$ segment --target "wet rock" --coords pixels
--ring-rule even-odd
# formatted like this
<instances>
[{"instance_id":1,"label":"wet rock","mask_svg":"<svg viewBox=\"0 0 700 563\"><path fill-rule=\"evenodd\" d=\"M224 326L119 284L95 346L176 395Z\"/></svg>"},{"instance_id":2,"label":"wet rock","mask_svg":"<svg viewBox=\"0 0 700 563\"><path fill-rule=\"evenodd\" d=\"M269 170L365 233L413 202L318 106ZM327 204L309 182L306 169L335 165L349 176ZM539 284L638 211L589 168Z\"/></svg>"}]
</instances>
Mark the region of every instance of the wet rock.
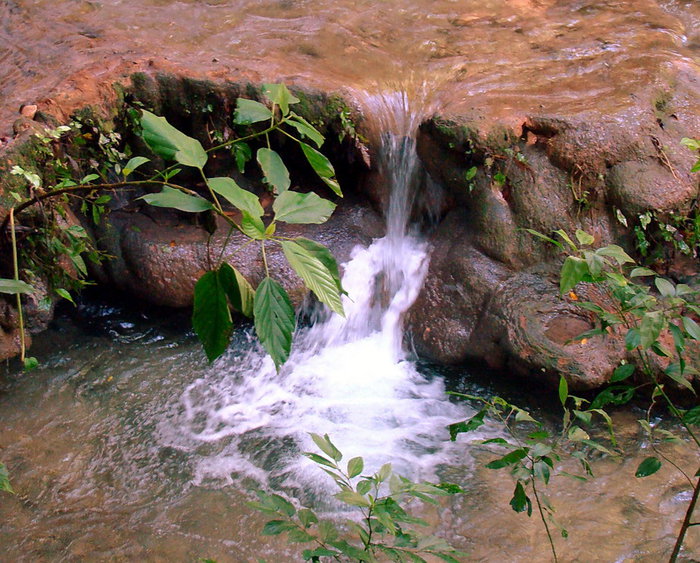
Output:
<instances>
[{"instance_id":1,"label":"wet rock","mask_svg":"<svg viewBox=\"0 0 700 563\"><path fill-rule=\"evenodd\" d=\"M228 230L224 223L219 223L219 228L210 241L204 229L168 212L155 212L152 216L123 212L113 212L106 225L95 231L95 237L100 248L114 257L95 270L100 282L110 284L156 304L175 307L191 306L194 286L199 277L217 263ZM372 237L381 235L381 223L374 213L361 206L340 207L326 224L320 225L278 225L277 234L290 237L303 236L317 241L329 247L340 263L347 260L353 247L358 244L367 244ZM223 259L238 269L255 286L266 276L259 244L243 245L250 240L234 230L223 254ZM288 266L279 245L268 245L267 258L270 274L283 285L297 306L308 293L302 282Z\"/></svg>"}]
</instances>

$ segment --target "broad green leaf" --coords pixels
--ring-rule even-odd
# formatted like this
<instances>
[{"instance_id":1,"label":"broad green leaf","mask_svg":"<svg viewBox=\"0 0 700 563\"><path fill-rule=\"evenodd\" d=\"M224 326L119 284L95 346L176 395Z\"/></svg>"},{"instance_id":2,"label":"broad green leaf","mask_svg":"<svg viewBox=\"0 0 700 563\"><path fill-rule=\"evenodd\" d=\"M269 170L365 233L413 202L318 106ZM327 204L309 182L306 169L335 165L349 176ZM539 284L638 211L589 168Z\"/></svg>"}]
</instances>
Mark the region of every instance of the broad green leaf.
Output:
<instances>
[{"instance_id":1,"label":"broad green leaf","mask_svg":"<svg viewBox=\"0 0 700 563\"><path fill-rule=\"evenodd\" d=\"M317 548L312 550L308 549L302 552L302 558L306 561L311 560L315 561L319 561L319 557L336 557L339 553L339 552L331 550L324 548Z\"/></svg>"},{"instance_id":2,"label":"broad green leaf","mask_svg":"<svg viewBox=\"0 0 700 563\"><path fill-rule=\"evenodd\" d=\"M335 279L324 263L294 241L280 241L284 254L293 270L301 277L305 284L316 296L322 302L339 315L344 316L344 312L340 294Z\"/></svg>"},{"instance_id":3,"label":"broad green leaf","mask_svg":"<svg viewBox=\"0 0 700 563\"><path fill-rule=\"evenodd\" d=\"M25 282L19 280L0 278L0 293L9 294L27 294L32 293L35 291L33 287Z\"/></svg>"},{"instance_id":4,"label":"broad green leaf","mask_svg":"<svg viewBox=\"0 0 700 563\"><path fill-rule=\"evenodd\" d=\"M660 293L663 297L671 297L675 295L675 289L674 284L663 278L656 277L654 281L655 285Z\"/></svg>"},{"instance_id":5,"label":"broad green leaf","mask_svg":"<svg viewBox=\"0 0 700 563\"><path fill-rule=\"evenodd\" d=\"M236 269L232 267L227 263L223 263L219 269L219 279L223 289L226 294L233 309L248 317L253 317L254 290L242 274Z\"/></svg>"},{"instance_id":6,"label":"broad green leaf","mask_svg":"<svg viewBox=\"0 0 700 563\"><path fill-rule=\"evenodd\" d=\"M249 237L256 240L263 240L267 238L267 230L259 217L252 216L243 210L240 227L242 232Z\"/></svg>"},{"instance_id":7,"label":"broad green leaf","mask_svg":"<svg viewBox=\"0 0 700 563\"><path fill-rule=\"evenodd\" d=\"M269 498L280 513L281 512L287 516L291 517L297 512L293 504L283 497L277 494L272 494Z\"/></svg>"},{"instance_id":8,"label":"broad green leaf","mask_svg":"<svg viewBox=\"0 0 700 563\"><path fill-rule=\"evenodd\" d=\"M232 205L239 210L247 212L252 218L262 218L264 211L259 200L258 196L238 186L232 178L226 177L209 178L207 181L212 190L226 199Z\"/></svg>"},{"instance_id":9,"label":"broad green leaf","mask_svg":"<svg viewBox=\"0 0 700 563\"><path fill-rule=\"evenodd\" d=\"M295 318L294 309L287 293L281 285L267 276L259 285L256 291L254 301L254 318L256 332L262 344L272 359L278 369L287 360L291 347L292 337L295 326Z\"/></svg>"},{"instance_id":10,"label":"broad green leaf","mask_svg":"<svg viewBox=\"0 0 700 563\"><path fill-rule=\"evenodd\" d=\"M633 328L629 329L625 337L626 349L631 351L640 346L641 341L641 337L640 333L638 329Z\"/></svg>"},{"instance_id":11,"label":"broad green leaf","mask_svg":"<svg viewBox=\"0 0 700 563\"><path fill-rule=\"evenodd\" d=\"M491 469L499 469L516 463L527 456L527 450L524 448L519 448L511 452L496 460L490 462L484 467Z\"/></svg>"},{"instance_id":12,"label":"broad green leaf","mask_svg":"<svg viewBox=\"0 0 700 563\"><path fill-rule=\"evenodd\" d=\"M630 273L630 277L632 278L636 277L655 276L656 272L650 269L642 267L635 267Z\"/></svg>"},{"instance_id":13,"label":"broad green leaf","mask_svg":"<svg viewBox=\"0 0 700 563\"><path fill-rule=\"evenodd\" d=\"M177 189L164 186L161 192L153 194L149 194L139 198L154 206L177 209L181 211L193 213L207 211L213 209L213 205L207 200L201 197L186 194Z\"/></svg>"},{"instance_id":14,"label":"broad green leaf","mask_svg":"<svg viewBox=\"0 0 700 563\"><path fill-rule=\"evenodd\" d=\"M643 461L641 462L636 471L635 474L636 477L641 478L646 477L655 473L660 469L662 465L660 460L655 457L648 457Z\"/></svg>"},{"instance_id":15,"label":"broad green leaf","mask_svg":"<svg viewBox=\"0 0 700 563\"><path fill-rule=\"evenodd\" d=\"M26 357L24 360L23 366L25 371L30 371L38 367L39 363L36 357Z\"/></svg>"},{"instance_id":16,"label":"broad green leaf","mask_svg":"<svg viewBox=\"0 0 700 563\"><path fill-rule=\"evenodd\" d=\"M297 103L301 101L291 93L287 88L285 84L263 84L263 92L270 101L279 106L282 111L282 113L285 117L289 112L289 105Z\"/></svg>"},{"instance_id":17,"label":"broad green leaf","mask_svg":"<svg viewBox=\"0 0 700 563\"><path fill-rule=\"evenodd\" d=\"M579 427L574 425L568 432L568 439L574 442L580 442L585 440L589 440L590 438L589 434Z\"/></svg>"},{"instance_id":18,"label":"broad green leaf","mask_svg":"<svg viewBox=\"0 0 700 563\"><path fill-rule=\"evenodd\" d=\"M323 436L315 433L309 433L312 439L319 449L331 458L336 462L342 461L342 454L335 446L332 442L327 434Z\"/></svg>"},{"instance_id":19,"label":"broad green leaf","mask_svg":"<svg viewBox=\"0 0 700 563\"><path fill-rule=\"evenodd\" d=\"M290 530L287 536L287 541L291 543L305 543L310 542L314 540L313 536L312 536L305 531L297 528L298 529Z\"/></svg>"},{"instance_id":20,"label":"broad green leaf","mask_svg":"<svg viewBox=\"0 0 700 563\"><path fill-rule=\"evenodd\" d=\"M586 232L580 229L576 229L575 235L578 241L582 245L591 245L595 240L593 236Z\"/></svg>"},{"instance_id":21,"label":"broad green leaf","mask_svg":"<svg viewBox=\"0 0 700 563\"><path fill-rule=\"evenodd\" d=\"M137 156L130 159L127 163L122 170L124 177L128 176L132 172L142 165L151 160L147 158L142 156Z\"/></svg>"},{"instance_id":22,"label":"broad green leaf","mask_svg":"<svg viewBox=\"0 0 700 563\"><path fill-rule=\"evenodd\" d=\"M617 367L614 371L610 381L612 383L622 381L626 379L632 375L635 370L635 366L632 364L624 364Z\"/></svg>"},{"instance_id":23,"label":"broad green leaf","mask_svg":"<svg viewBox=\"0 0 700 563\"><path fill-rule=\"evenodd\" d=\"M485 408L469 419L464 421L451 424L448 427L451 441L455 441L458 435L458 434L472 431L478 428L484 424L484 419L487 409Z\"/></svg>"},{"instance_id":24,"label":"broad green leaf","mask_svg":"<svg viewBox=\"0 0 700 563\"><path fill-rule=\"evenodd\" d=\"M684 423L693 425L700 426L700 406L696 406L684 413L683 419Z\"/></svg>"},{"instance_id":25,"label":"broad green leaf","mask_svg":"<svg viewBox=\"0 0 700 563\"><path fill-rule=\"evenodd\" d=\"M362 495L354 491L348 490L344 490L334 495L337 499L346 504L354 506L363 507L369 507L370 503L368 499Z\"/></svg>"},{"instance_id":26,"label":"broad green leaf","mask_svg":"<svg viewBox=\"0 0 700 563\"><path fill-rule=\"evenodd\" d=\"M691 338L695 340L700 341L700 326L694 320L686 316L682 317L683 326L686 332Z\"/></svg>"},{"instance_id":27,"label":"broad green leaf","mask_svg":"<svg viewBox=\"0 0 700 563\"><path fill-rule=\"evenodd\" d=\"M558 389L558 393L560 402L564 407L568 397L568 384L566 380L562 375L560 378Z\"/></svg>"},{"instance_id":28,"label":"broad green leaf","mask_svg":"<svg viewBox=\"0 0 700 563\"><path fill-rule=\"evenodd\" d=\"M194 330L203 346L207 357L210 362L221 356L228 346L231 332L233 326L225 291L218 271L208 271L197 282L194 289L194 301L192 321Z\"/></svg>"},{"instance_id":29,"label":"broad green leaf","mask_svg":"<svg viewBox=\"0 0 700 563\"><path fill-rule=\"evenodd\" d=\"M700 141L696 139L686 137L681 139L681 145L685 146L690 149L696 151L700 151Z\"/></svg>"},{"instance_id":30,"label":"broad green leaf","mask_svg":"<svg viewBox=\"0 0 700 563\"><path fill-rule=\"evenodd\" d=\"M519 513L527 510L529 516L532 511L532 506L530 500L526 494L521 482L518 481L515 488L513 496L509 504L515 512Z\"/></svg>"},{"instance_id":31,"label":"broad green leaf","mask_svg":"<svg viewBox=\"0 0 700 563\"><path fill-rule=\"evenodd\" d=\"M309 145L302 142L300 145L309 163L320 178L338 195L342 197L342 192L335 178L335 171L329 160L321 153Z\"/></svg>"},{"instance_id":32,"label":"broad green leaf","mask_svg":"<svg viewBox=\"0 0 700 563\"><path fill-rule=\"evenodd\" d=\"M246 163L252 159L252 151L249 145L245 142L237 142L231 146L230 150L234 157L238 171L242 174L245 172L245 167Z\"/></svg>"},{"instance_id":33,"label":"broad green leaf","mask_svg":"<svg viewBox=\"0 0 700 563\"><path fill-rule=\"evenodd\" d=\"M622 248L615 244L600 248L595 252L601 256L605 256L613 258L619 265L626 263L634 263L634 261Z\"/></svg>"},{"instance_id":34,"label":"broad green leaf","mask_svg":"<svg viewBox=\"0 0 700 563\"><path fill-rule=\"evenodd\" d=\"M589 271L587 263L583 259L569 255L565 260L560 273L560 293L564 294L572 289L588 275Z\"/></svg>"},{"instance_id":35,"label":"broad green leaf","mask_svg":"<svg viewBox=\"0 0 700 563\"><path fill-rule=\"evenodd\" d=\"M299 519L304 527L307 528L313 524L318 522L318 518L315 513L311 510L307 508L302 508L304 509L299 510L298 515Z\"/></svg>"},{"instance_id":36,"label":"broad green leaf","mask_svg":"<svg viewBox=\"0 0 700 563\"><path fill-rule=\"evenodd\" d=\"M262 535L278 535L285 532L297 529L295 524L291 522L283 520L272 520L267 522L264 526L262 531Z\"/></svg>"},{"instance_id":37,"label":"broad green leaf","mask_svg":"<svg viewBox=\"0 0 700 563\"><path fill-rule=\"evenodd\" d=\"M535 477L539 479L546 484L548 484L550 477L550 469L548 465L543 461L536 461L533 466L533 470Z\"/></svg>"},{"instance_id":38,"label":"broad green leaf","mask_svg":"<svg viewBox=\"0 0 700 563\"><path fill-rule=\"evenodd\" d=\"M143 138L155 154L167 160L174 160L183 165L202 169L207 161L208 157L200 142L186 135L168 123L165 118L157 116L146 110L142 110L141 124Z\"/></svg>"},{"instance_id":39,"label":"broad green leaf","mask_svg":"<svg viewBox=\"0 0 700 563\"><path fill-rule=\"evenodd\" d=\"M476 166L472 166L472 167L468 169L465 173L465 180L470 181L476 176L478 169Z\"/></svg>"},{"instance_id":40,"label":"broad green leaf","mask_svg":"<svg viewBox=\"0 0 700 563\"><path fill-rule=\"evenodd\" d=\"M306 120L302 117L292 112L290 119L285 123L288 125L293 127L303 137L307 138L316 144L319 149L325 140L322 134L318 131Z\"/></svg>"},{"instance_id":41,"label":"broad green leaf","mask_svg":"<svg viewBox=\"0 0 700 563\"><path fill-rule=\"evenodd\" d=\"M682 369L680 363L671 363L664 369L664 373L670 378L689 390L694 393L694 389L692 385L685 376Z\"/></svg>"},{"instance_id":42,"label":"broad green leaf","mask_svg":"<svg viewBox=\"0 0 700 563\"><path fill-rule=\"evenodd\" d=\"M73 304L74 305L76 304L75 303L72 297L68 291L62 288L56 288L55 291L59 296L67 300Z\"/></svg>"},{"instance_id":43,"label":"broad green leaf","mask_svg":"<svg viewBox=\"0 0 700 563\"><path fill-rule=\"evenodd\" d=\"M314 463L335 469L336 469L336 465L331 461L317 454L309 452L303 454L314 462Z\"/></svg>"},{"instance_id":44,"label":"broad green leaf","mask_svg":"<svg viewBox=\"0 0 700 563\"><path fill-rule=\"evenodd\" d=\"M685 350L685 338L683 332L680 327L673 323L669 323L668 327L673 337L674 341L674 345L679 354Z\"/></svg>"},{"instance_id":45,"label":"broad green leaf","mask_svg":"<svg viewBox=\"0 0 700 563\"><path fill-rule=\"evenodd\" d=\"M361 473L364 467L363 457L356 457L351 459L348 463L347 468L347 473L350 478L354 478Z\"/></svg>"},{"instance_id":46,"label":"broad green leaf","mask_svg":"<svg viewBox=\"0 0 700 563\"><path fill-rule=\"evenodd\" d=\"M334 203L324 199L312 192L304 194L298 192L286 191L276 198L273 204L273 208L276 220L289 223L306 224L321 224L328 220L336 206Z\"/></svg>"},{"instance_id":47,"label":"broad green leaf","mask_svg":"<svg viewBox=\"0 0 700 563\"><path fill-rule=\"evenodd\" d=\"M233 121L235 124L242 125L247 125L272 119L272 114L269 108L259 102L244 98L238 98Z\"/></svg>"},{"instance_id":48,"label":"broad green leaf","mask_svg":"<svg viewBox=\"0 0 700 563\"><path fill-rule=\"evenodd\" d=\"M324 264L334 279L339 292L342 294L348 294L342 287L341 279L337 262L331 252L323 245L307 238L299 237L293 240L312 255Z\"/></svg>"},{"instance_id":49,"label":"broad green leaf","mask_svg":"<svg viewBox=\"0 0 700 563\"><path fill-rule=\"evenodd\" d=\"M12 488L9 479L9 474L6 467L3 463L0 463L0 491L3 491L14 494L14 490Z\"/></svg>"},{"instance_id":50,"label":"broad green leaf","mask_svg":"<svg viewBox=\"0 0 700 563\"><path fill-rule=\"evenodd\" d=\"M650 348L658 338L666 323L666 320L662 311L653 311L645 313L642 319L639 330L640 338L640 347L644 349Z\"/></svg>"},{"instance_id":51,"label":"broad green leaf","mask_svg":"<svg viewBox=\"0 0 700 563\"><path fill-rule=\"evenodd\" d=\"M257 160L264 175L263 181L271 187L275 194L281 194L289 189L291 182L289 173L282 159L276 151L263 147L257 150Z\"/></svg>"},{"instance_id":52,"label":"broad green leaf","mask_svg":"<svg viewBox=\"0 0 700 563\"><path fill-rule=\"evenodd\" d=\"M584 251L584 257L588 266L590 274L595 277L599 275L602 271L605 265L605 259L601 257L594 252L588 251Z\"/></svg>"}]
</instances>

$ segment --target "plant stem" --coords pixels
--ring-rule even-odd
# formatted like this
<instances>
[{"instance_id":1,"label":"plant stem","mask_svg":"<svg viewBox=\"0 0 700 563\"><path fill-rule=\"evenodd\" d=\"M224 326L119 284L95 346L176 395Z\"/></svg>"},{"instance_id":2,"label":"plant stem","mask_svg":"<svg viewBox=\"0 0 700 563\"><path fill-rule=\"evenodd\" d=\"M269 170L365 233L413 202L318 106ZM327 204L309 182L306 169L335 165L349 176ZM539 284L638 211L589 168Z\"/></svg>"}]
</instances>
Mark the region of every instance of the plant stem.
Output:
<instances>
[{"instance_id":1,"label":"plant stem","mask_svg":"<svg viewBox=\"0 0 700 563\"><path fill-rule=\"evenodd\" d=\"M14 217L14 208L10 208L8 216L11 230L12 250L13 262L14 280L19 281L18 257ZM16 296L18 315L20 338L20 361L24 362L25 358L26 348L23 313L21 299L21 294L17 292Z\"/></svg>"},{"instance_id":2,"label":"plant stem","mask_svg":"<svg viewBox=\"0 0 700 563\"><path fill-rule=\"evenodd\" d=\"M688 528L696 524L691 523L691 519L700 494L700 477L694 487L693 495L689 504L672 553L669 560L669 563L676 563L679 554Z\"/></svg>"},{"instance_id":3,"label":"plant stem","mask_svg":"<svg viewBox=\"0 0 700 563\"><path fill-rule=\"evenodd\" d=\"M538 492L537 493L535 474L534 476L534 469L531 473L531 479L533 490L541 520L543 522L547 535L549 543L553 556L555 563L558 563L558 559L555 547L551 533L544 514Z\"/></svg>"}]
</instances>

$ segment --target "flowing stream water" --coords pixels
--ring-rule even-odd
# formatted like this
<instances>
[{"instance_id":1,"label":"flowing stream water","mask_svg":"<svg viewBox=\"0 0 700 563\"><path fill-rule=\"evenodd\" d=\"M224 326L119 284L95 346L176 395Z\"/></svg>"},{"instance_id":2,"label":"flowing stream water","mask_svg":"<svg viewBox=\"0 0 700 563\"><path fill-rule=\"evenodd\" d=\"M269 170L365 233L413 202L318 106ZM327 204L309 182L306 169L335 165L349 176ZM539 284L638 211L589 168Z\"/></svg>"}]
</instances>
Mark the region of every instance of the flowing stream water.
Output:
<instances>
[{"instance_id":1,"label":"flowing stream water","mask_svg":"<svg viewBox=\"0 0 700 563\"><path fill-rule=\"evenodd\" d=\"M470 407L447 400L446 385L477 394L501 393L537 410L537 400L507 388L480 383L462 370L447 370L414 362L405 346L401 317L414 300L426 274L430 250L410 224L411 201L424 176L415 153L414 131L429 106L420 95L411 97L401 91L357 95L375 124L382 148L382 173L391 190L386 236L356 250L344 268L346 319L317 312L316 322L297 331L293 355L278 374L246 328L237 331L229 353L208 367L182 315L87 302L73 321L64 316L34 345L43 365L28 378L10 363L3 377L0 399L3 429L0 450L20 494L0 501L0 558L9 561L194 561L207 556L222 561L296 561L296 550L281 539L258 536L266 518L245 506L253 488L265 487L331 512L329 479L300 454L314 449L307 432L328 433L346 456L364 455L369 471L390 460L398 471L415 479L432 478L460 483L468 492L422 514L436 530L468 554L468 561L546 561L550 554L540 522L510 511L511 479L483 466L497 455L462 438L455 445L447 441L446 425L472 414ZM635 422L643 413L625 410L615 417L621 442L630 452L623 460L603 458L596 463L597 479L585 484L554 482L547 490L572 538L557 541L563 561L659 561L669 548L689 497L688 487L670 469L629 487L629 479L646 452ZM693 464L693 454L671 443L667 452L686 465ZM689 554L700 549L699 539L691 530L687 543ZM497 436L498 429L487 424L482 435ZM547 418L554 405L545 406L537 415Z\"/></svg>"}]
</instances>

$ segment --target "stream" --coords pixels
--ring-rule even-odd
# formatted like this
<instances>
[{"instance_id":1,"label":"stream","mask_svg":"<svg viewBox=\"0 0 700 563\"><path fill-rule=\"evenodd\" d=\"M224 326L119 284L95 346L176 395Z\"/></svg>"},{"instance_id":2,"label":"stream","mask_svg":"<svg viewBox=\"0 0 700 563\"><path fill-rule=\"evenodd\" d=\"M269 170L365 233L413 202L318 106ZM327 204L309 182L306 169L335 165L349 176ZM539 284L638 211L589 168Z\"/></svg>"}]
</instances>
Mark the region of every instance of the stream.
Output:
<instances>
[{"instance_id":1,"label":"stream","mask_svg":"<svg viewBox=\"0 0 700 563\"><path fill-rule=\"evenodd\" d=\"M435 530L474 561L549 561L550 553L541 522L509 509L513 483L506 473L483 467L499 454L470 440L502 436L492 422L451 444L447 425L475 414L472 406L450 399L448 389L480 395L502 394L546 420L555 432L557 407L537 390L507 380L495 384L474 368L441 368L415 359L401 321L423 285L431 250L409 220L414 196L427 180L415 152L415 129L436 109L478 106L494 115L538 106L553 111L583 112L595 105L600 111L624 108L632 85L655 79L663 64L696 65L700 43L700 7L693 1L568 2L515 0L389 2L145 0L137 9L124 0L16 0L0 4L0 62L15 61L0 67L0 133L5 133L19 104L68 83L73 74L133 58L159 56L204 70L254 79L262 75L344 90L361 107L381 145L379 161L391 195L386 211L387 235L357 249L343 268L345 319L316 310L296 333L292 357L278 373L255 341L250 326L239 327L227 354L208 366L186 314L87 296L76 310L64 309L48 331L36 338L32 351L42 365L28 376L12 361L0 371L0 458L8 466L17 495L0 498L0 561L194 561L209 557L221 562L297 560L297 551L281 538L259 536L266 517L246 506L256 488L270 489L326 512L335 512L330 480L301 454L315 449L308 432L327 433L347 458L363 455L368 473L391 461L396 471L415 480L441 480L460 484L467 491L421 513ZM635 468L652 452L636 421L645 413L631 406L613 414L624 458L600 457L593 466L597 477L587 482L555 478L547 492L570 538L554 538L562 561L657 562L667 557L691 494L687 484L668 466L642 481L634 478ZM698 462L690 448L669 442L663 451L686 468ZM692 528L686 537L686 556L700 558L700 529ZM562 468L577 473L571 461Z\"/></svg>"}]
</instances>

